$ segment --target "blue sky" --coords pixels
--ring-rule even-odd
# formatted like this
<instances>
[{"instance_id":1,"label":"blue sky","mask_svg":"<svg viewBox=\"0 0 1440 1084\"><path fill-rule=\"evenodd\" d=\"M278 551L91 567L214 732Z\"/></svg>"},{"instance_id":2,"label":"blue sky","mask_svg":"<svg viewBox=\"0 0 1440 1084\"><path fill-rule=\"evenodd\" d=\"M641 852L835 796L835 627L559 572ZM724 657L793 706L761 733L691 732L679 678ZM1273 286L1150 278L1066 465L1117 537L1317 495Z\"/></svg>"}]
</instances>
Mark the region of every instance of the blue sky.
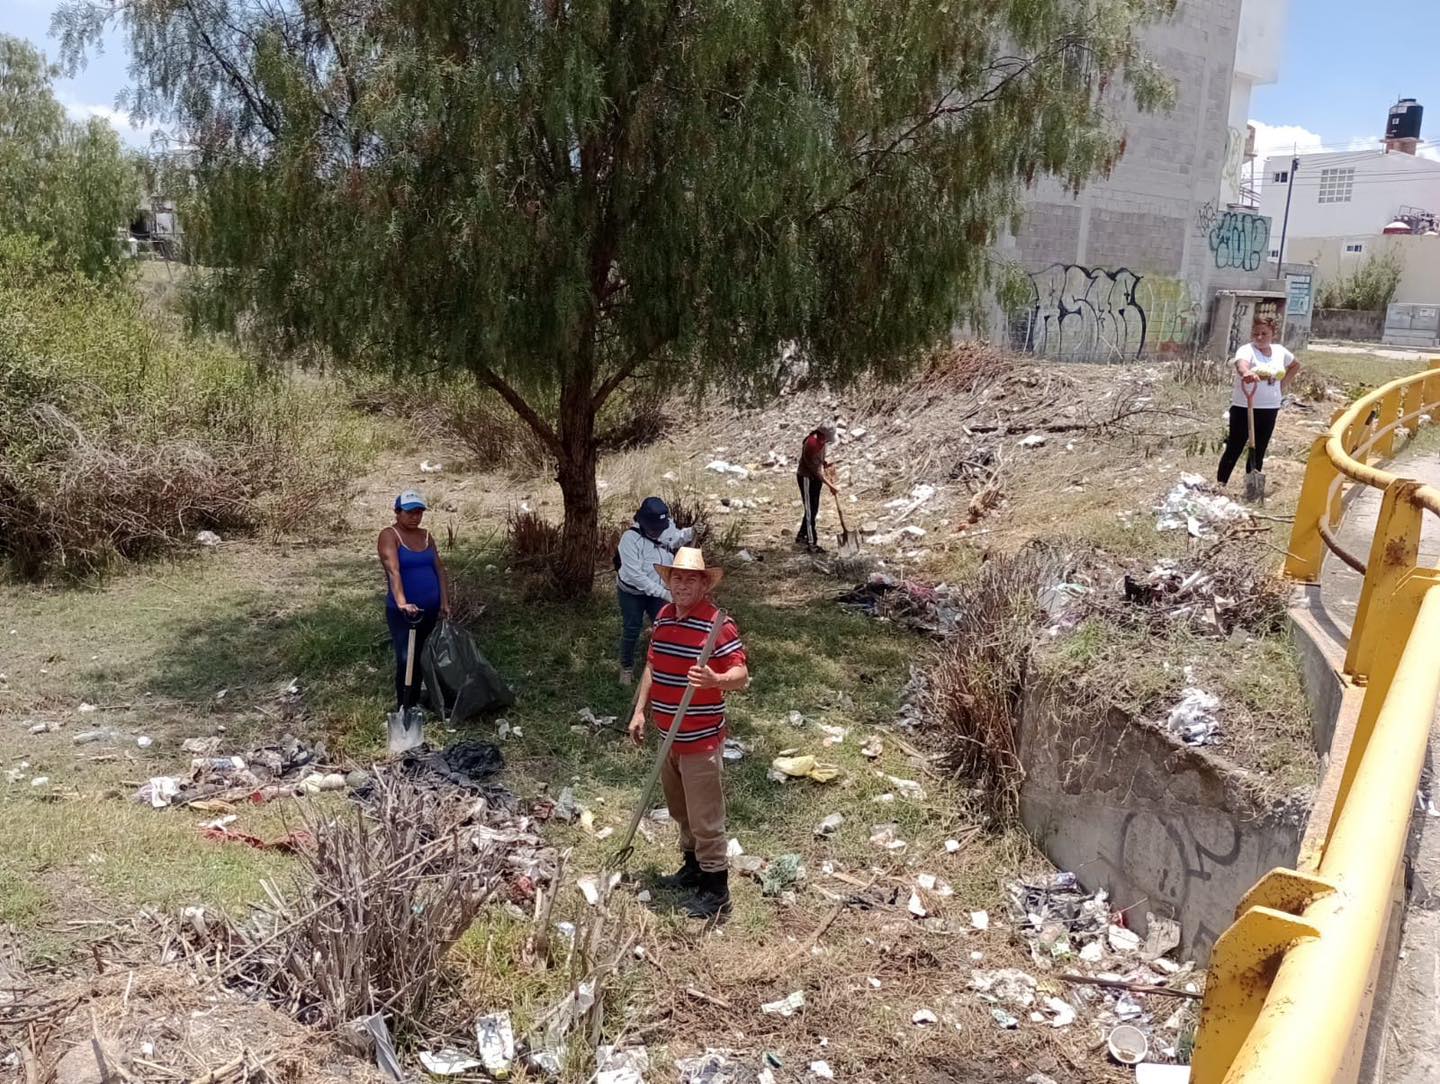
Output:
<instances>
[{"instance_id":1,"label":"blue sky","mask_svg":"<svg viewBox=\"0 0 1440 1084\"><path fill-rule=\"evenodd\" d=\"M1434 0L1371 0L1361 5L1352 0L1290 0L1286 44L1278 83L1256 88L1250 113L1257 126L1261 154L1289 152L1297 142L1300 150L1350 149L1362 141L1373 144L1382 135L1388 107L1400 97L1414 97L1428 107L1423 134L1440 141L1440 72L1434 38L1436 19Z\"/></svg>"},{"instance_id":2,"label":"blue sky","mask_svg":"<svg viewBox=\"0 0 1440 1084\"><path fill-rule=\"evenodd\" d=\"M1362 5L1350 0L1290 0L1287 37L1279 84L1257 88L1250 112L1257 123L1260 155L1327 148L1351 149L1361 141L1372 142L1381 134L1387 109L1399 95L1415 97L1432 108L1425 132L1440 140L1440 69L1434 44L1434 15L1421 14L1435 0L1370 0ZM104 115L130 144L144 146L150 134L128 124L128 117L114 109L116 94L127 84L127 59L118 39L75 78L58 81L56 91L74 116ZM48 34L50 17L59 0L0 0L0 31L31 39L53 59L59 50Z\"/></svg>"}]
</instances>

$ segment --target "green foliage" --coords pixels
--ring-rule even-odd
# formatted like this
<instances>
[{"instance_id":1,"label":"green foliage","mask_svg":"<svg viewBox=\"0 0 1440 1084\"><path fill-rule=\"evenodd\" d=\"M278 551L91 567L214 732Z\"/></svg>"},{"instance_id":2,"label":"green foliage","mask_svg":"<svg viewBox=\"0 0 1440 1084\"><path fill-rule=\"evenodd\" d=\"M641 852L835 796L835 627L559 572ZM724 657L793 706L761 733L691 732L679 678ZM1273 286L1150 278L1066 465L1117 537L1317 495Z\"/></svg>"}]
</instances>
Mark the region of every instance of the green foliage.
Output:
<instances>
[{"instance_id":1,"label":"green foliage","mask_svg":"<svg viewBox=\"0 0 1440 1084\"><path fill-rule=\"evenodd\" d=\"M1352 274L1339 276L1322 282L1319 289L1318 300L1319 307L1381 312L1387 309L1397 289L1404 270L1404 260L1398 249L1392 247L1371 253Z\"/></svg>"},{"instance_id":2,"label":"green foliage","mask_svg":"<svg viewBox=\"0 0 1440 1084\"><path fill-rule=\"evenodd\" d=\"M343 415L332 393L298 388L281 374L264 371L217 344L179 339L146 320L140 299L125 287L98 283L78 273L47 272L46 248L30 238L0 236L0 553L22 573L88 573L120 558L136 558L189 538L197 529L288 529L299 511L312 526L334 521L343 491L363 449L364 436Z\"/></svg>"},{"instance_id":3,"label":"green foliage","mask_svg":"<svg viewBox=\"0 0 1440 1084\"><path fill-rule=\"evenodd\" d=\"M0 233L26 233L46 243L42 253L50 267L77 270L95 279L119 274L122 254L116 231L128 223L138 201L138 171L109 125L95 118L84 124L72 123L50 88L56 72L28 42L0 34Z\"/></svg>"},{"instance_id":4,"label":"green foliage","mask_svg":"<svg viewBox=\"0 0 1440 1084\"><path fill-rule=\"evenodd\" d=\"M986 246L1019 213L1023 189L1048 174L1075 188L1113 166L1123 147L1110 115L1116 82L1144 109L1166 104L1171 87L1137 46L1142 26L1173 8L1173 0L846 0L820 5L751 0L698 4L673 0L442 0L418 6L375 0L330 7L293 0L221 0L201 6L158 0L71 0L56 18L72 60L118 19L129 35L138 87L130 106L142 116L172 117L196 150L186 238L199 261L217 269L202 300L205 315L360 364L465 370L500 393L554 454L566 507L564 578L574 592L589 590L597 519L596 452L608 439L598 415L627 380L769 391L798 366L827 381L902 373L964 316L979 312L992 280Z\"/></svg>"}]
</instances>

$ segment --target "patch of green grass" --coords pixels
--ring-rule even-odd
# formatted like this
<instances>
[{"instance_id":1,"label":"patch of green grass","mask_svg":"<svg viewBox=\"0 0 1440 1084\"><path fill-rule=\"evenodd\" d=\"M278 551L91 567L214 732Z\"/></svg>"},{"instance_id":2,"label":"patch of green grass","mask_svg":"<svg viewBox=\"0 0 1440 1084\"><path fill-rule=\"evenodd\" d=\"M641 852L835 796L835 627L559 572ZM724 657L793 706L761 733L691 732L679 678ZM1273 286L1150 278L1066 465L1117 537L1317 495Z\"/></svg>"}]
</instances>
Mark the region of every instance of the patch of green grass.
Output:
<instances>
[{"instance_id":1,"label":"patch of green grass","mask_svg":"<svg viewBox=\"0 0 1440 1084\"><path fill-rule=\"evenodd\" d=\"M1298 356L1301 364L1333 385L1348 390L1352 398L1362 392L1425 368L1421 361L1393 359L1364 353L1335 353L1316 351L1302 351Z\"/></svg>"}]
</instances>

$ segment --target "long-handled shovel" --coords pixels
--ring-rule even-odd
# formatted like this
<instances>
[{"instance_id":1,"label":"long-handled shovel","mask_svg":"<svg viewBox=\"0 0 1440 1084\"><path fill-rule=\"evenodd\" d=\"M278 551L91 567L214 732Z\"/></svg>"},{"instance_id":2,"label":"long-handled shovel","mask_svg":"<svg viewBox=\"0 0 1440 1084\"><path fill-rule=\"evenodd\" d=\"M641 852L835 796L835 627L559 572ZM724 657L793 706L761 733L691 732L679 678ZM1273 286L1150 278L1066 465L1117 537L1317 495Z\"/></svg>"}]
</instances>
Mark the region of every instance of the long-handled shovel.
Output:
<instances>
[{"instance_id":1,"label":"long-handled shovel","mask_svg":"<svg viewBox=\"0 0 1440 1084\"><path fill-rule=\"evenodd\" d=\"M423 711L417 706L410 706L414 675L418 622L412 622L409 631L407 653L404 702L398 710L387 717L388 729L388 749L391 754L403 753L420 746L423 741Z\"/></svg>"},{"instance_id":2,"label":"long-handled shovel","mask_svg":"<svg viewBox=\"0 0 1440 1084\"><path fill-rule=\"evenodd\" d=\"M837 492L832 490L835 506L841 529L837 539L837 549L858 553L859 545L858 537L852 535L847 526Z\"/></svg>"},{"instance_id":3,"label":"long-handled shovel","mask_svg":"<svg viewBox=\"0 0 1440 1084\"><path fill-rule=\"evenodd\" d=\"M1265 477L1262 471L1250 469L1250 463L1253 459L1256 446L1254 404L1254 400L1258 384L1245 384L1245 393L1247 400L1248 432L1247 455L1247 469L1245 475L1244 496L1247 501L1264 504L1266 486Z\"/></svg>"},{"instance_id":4,"label":"long-handled shovel","mask_svg":"<svg viewBox=\"0 0 1440 1084\"><path fill-rule=\"evenodd\" d=\"M664 764L687 713L696 687L687 684L678 708L659 750L636 807L630 823L616 850L607 857L605 865L606 870L617 870L623 868L633 854L633 842L641 820L647 813ZM695 665L703 669L708 663L726 618L724 612L718 609L699 657Z\"/></svg>"}]
</instances>

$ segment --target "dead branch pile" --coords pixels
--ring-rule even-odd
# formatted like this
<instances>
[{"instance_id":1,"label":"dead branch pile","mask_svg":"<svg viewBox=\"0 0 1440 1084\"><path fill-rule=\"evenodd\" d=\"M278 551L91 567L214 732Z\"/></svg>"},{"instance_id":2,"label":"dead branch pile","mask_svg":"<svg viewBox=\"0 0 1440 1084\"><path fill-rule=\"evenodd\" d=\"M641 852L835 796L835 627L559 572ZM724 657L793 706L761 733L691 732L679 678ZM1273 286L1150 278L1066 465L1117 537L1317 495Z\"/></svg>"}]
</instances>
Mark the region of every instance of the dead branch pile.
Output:
<instances>
[{"instance_id":1,"label":"dead branch pile","mask_svg":"<svg viewBox=\"0 0 1440 1084\"><path fill-rule=\"evenodd\" d=\"M988 560L974 577L952 590L955 624L928 679L922 711L947 756L948 765L958 775L974 782L990 813L1002 822L1018 815L1020 784L1023 774L1019 756L1019 719L1034 647L1046 615L1041 593L1064 579L1065 561L1057 552L1034 545L1014 555Z\"/></svg>"},{"instance_id":2,"label":"dead branch pile","mask_svg":"<svg viewBox=\"0 0 1440 1084\"><path fill-rule=\"evenodd\" d=\"M286 894L265 883L268 900L247 922L231 924L209 916L193 927L187 940L196 961L213 979L266 998L302 1023L333 1027L376 1012L394 1018L399 1029L418 1019L441 974L441 960L488 900L499 891L524 897L555 874L555 858L531 831L528 818L511 814L481 798L412 784L377 771L368 806L331 821L306 815L315 848L302 854L303 868L293 892Z\"/></svg>"}]
</instances>

